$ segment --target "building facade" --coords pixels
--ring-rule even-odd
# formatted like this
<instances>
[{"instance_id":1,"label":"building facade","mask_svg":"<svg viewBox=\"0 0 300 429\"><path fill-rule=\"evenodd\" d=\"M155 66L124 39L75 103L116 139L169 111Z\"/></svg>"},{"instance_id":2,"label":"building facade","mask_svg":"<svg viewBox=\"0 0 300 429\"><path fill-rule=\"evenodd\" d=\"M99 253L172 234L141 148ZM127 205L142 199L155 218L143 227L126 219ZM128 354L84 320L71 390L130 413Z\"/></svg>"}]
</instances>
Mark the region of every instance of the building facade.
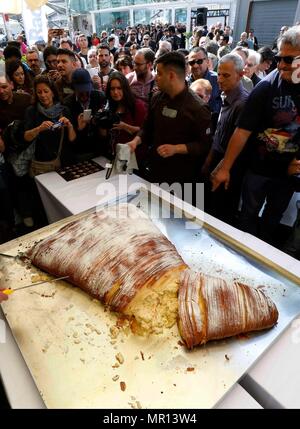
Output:
<instances>
[{"instance_id":1,"label":"building facade","mask_svg":"<svg viewBox=\"0 0 300 429\"><path fill-rule=\"evenodd\" d=\"M219 21L226 24L233 25L235 17L236 0L203 1L199 0L168 0L170 1L150 0L70 0L70 9L77 13L79 12L84 16L86 29L98 33L104 30L108 30L112 28L124 28L138 24L163 23L169 23L174 24L177 22L183 23L187 26L187 31L191 31L191 29L196 20L197 9L205 7L208 8L207 23L209 25ZM73 26L76 27L76 22Z\"/></svg>"}]
</instances>

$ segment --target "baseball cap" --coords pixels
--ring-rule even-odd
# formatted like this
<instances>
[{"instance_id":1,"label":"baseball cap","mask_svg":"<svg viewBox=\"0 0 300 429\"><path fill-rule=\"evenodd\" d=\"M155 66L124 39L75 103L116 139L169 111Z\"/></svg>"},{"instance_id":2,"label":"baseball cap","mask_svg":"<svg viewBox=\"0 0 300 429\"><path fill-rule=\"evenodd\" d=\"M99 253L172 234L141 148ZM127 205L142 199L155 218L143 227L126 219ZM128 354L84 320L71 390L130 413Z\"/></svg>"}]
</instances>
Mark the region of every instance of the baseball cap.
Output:
<instances>
[{"instance_id":1,"label":"baseball cap","mask_svg":"<svg viewBox=\"0 0 300 429\"><path fill-rule=\"evenodd\" d=\"M82 92L88 92L92 90L92 83L91 78L89 72L85 69L80 68L75 70L72 75L72 84L75 90Z\"/></svg>"}]
</instances>

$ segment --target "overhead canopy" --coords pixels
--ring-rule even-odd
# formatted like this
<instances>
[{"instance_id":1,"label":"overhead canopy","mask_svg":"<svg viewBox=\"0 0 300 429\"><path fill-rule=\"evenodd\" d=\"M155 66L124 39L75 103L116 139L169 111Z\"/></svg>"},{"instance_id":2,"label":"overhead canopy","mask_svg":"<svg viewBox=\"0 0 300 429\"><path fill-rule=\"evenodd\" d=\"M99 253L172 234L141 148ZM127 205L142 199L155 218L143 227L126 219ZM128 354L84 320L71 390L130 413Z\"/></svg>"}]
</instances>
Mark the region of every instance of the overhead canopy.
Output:
<instances>
[{"instance_id":1,"label":"overhead canopy","mask_svg":"<svg viewBox=\"0 0 300 429\"><path fill-rule=\"evenodd\" d=\"M23 1L24 1L28 4L27 5L30 10L34 10L37 9L46 4L48 0L4 0L0 0L0 13L11 14L21 14L22 12L22 5Z\"/></svg>"}]
</instances>

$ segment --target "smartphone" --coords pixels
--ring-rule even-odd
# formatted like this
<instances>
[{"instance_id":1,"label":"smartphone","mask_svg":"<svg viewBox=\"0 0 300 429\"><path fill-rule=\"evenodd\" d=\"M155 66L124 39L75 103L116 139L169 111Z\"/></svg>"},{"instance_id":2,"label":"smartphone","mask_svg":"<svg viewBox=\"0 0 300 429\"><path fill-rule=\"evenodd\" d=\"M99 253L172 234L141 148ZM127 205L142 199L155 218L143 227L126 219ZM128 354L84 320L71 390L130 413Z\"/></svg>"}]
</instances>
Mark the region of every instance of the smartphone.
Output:
<instances>
[{"instance_id":1,"label":"smartphone","mask_svg":"<svg viewBox=\"0 0 300 429\"><path fill-rule=\"evenodd\" d=\"M58 29L53 28L55 29L52 29L52 34L57 37L62 36L64 32L64 29L56 28Z\"/></svg>"},{"instance_id":2,"label":"smartphone","mask_svg":"<svg viewBox=\"0 0 300 429\"><path fill-rule=\"evenodd\" d=\"M85 121L89 121L91 118L92 110L90 109L85 109L83 112L83 118Z\"/></svg>"},{"instance_id":3,"label":"smartphone","mask_svg":"<svg viewBox=\"0 0 300 429\"><path fill-rule=\"evenodd\" d=\"M94 68L91 68L88 70L92 79L94 76L98 76L99 71L97 67L92 67Z\"/></svg>"}]
</instances>

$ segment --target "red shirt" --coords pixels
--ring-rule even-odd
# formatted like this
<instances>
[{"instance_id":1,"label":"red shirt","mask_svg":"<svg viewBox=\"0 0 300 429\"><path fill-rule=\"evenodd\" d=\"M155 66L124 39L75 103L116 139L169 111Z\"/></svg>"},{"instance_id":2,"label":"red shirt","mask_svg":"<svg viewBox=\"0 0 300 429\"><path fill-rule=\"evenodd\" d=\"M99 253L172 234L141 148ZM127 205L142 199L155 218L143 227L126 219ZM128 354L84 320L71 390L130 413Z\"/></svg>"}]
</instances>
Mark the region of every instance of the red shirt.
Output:
<instances>
[{"instance_id":1,"label":"red shirt","mask_svg":"<svg viewBox=\"0 0 300 429\"><path fill-rule=\"evenodd\" d=\"M136 99L135 108L135 112L134 116L128 111L121 115L121 121L127 124L134 126L142 127L147 113L147 108L146 103L139 99ZM134 135L124 130L116 130L116 135L114 131L114 141L117 143L127 143L133 139Z\"/></svg>"}]
</instances>

